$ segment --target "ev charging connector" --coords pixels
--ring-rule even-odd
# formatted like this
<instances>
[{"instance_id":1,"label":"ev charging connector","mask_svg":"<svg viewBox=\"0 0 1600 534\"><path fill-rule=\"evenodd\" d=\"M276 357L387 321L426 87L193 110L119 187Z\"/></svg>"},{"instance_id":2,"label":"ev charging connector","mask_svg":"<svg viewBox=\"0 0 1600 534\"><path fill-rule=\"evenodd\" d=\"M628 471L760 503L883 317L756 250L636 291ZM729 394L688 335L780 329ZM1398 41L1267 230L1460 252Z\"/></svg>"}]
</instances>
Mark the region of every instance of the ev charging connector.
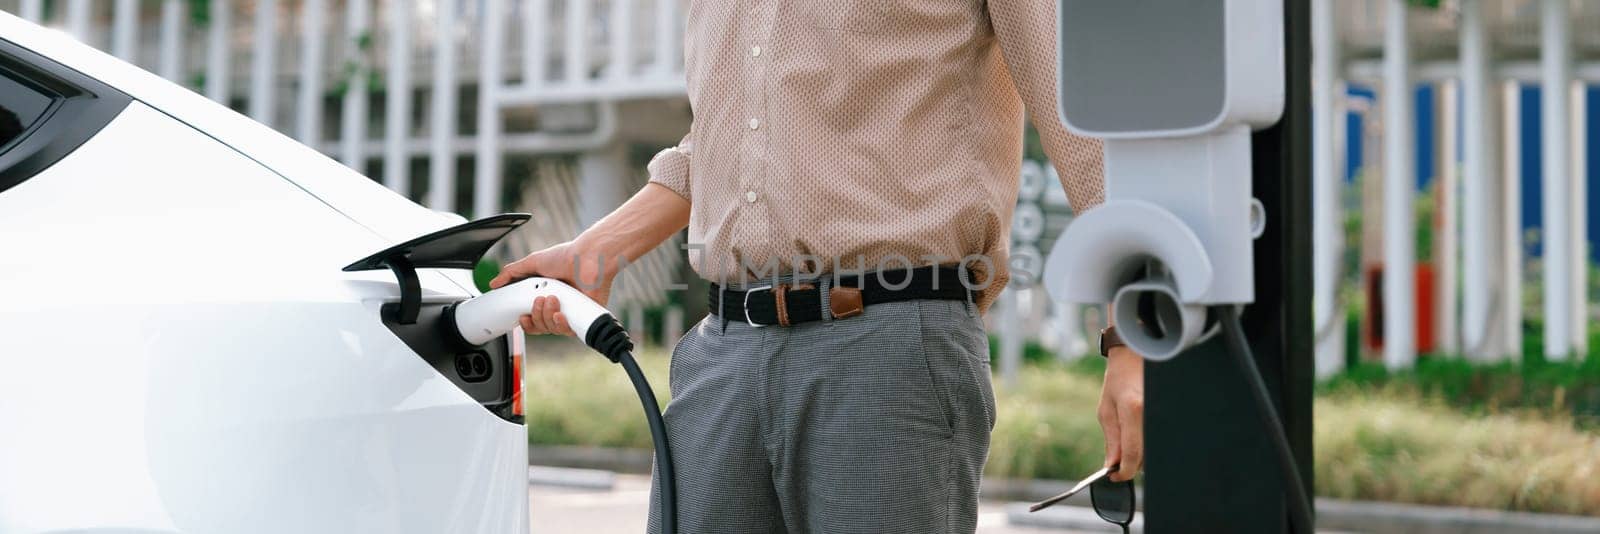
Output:
<instances>
[{"instance_id":1,"label":"ev charging connector","mask_svg":"<svg viewBox=\"0 0 1600 534\"><path fill-rule=\"evenodd\" d=\"M1112 303L1121 338L1136 352L1151 360L1168 360L1201 340L1208 330L1208 309L1214 306L1254 302L1252 239L1261 232L1262 208L1251 196L1251 131L1276 124L1284 108L1282 0L1181 0L1126 2L1060 0L1059 7L1058 101L1062 120L1072 133L1104 140L1106 203L1081 214L1056 241L1045 266L1045 286L1056 300L1078 303Z\"/></svg>"},{"instance_id":2,"label":"ev charging connector","mask_svg":"<svg viewBox=\"0 0 1600 534\"><path fill-rule=\"evenodd\" d=\"M534 299L540 297L555 297L571 331L583 337L585 344L613 362L621 365L632 383L643 407L652 438L659 484L661 533L675 534L677 514L675 472L663 417L652 389L632 354L634 346L626 331L617 319L601 305L571 286L559 280L541 277L530 277L454 304L443 315L441 328L455 332L467 343L480 344L504 335L516 329L519 317L527 313Z\"/></svg>"},{"instance_id":3,"label":"ev charging connector","mask_svg":"<svg viewBox=\"0 0 1600 534\"><path fill-rule=\"evenodd\" d=\"M632 353L634 345L619 321L601 305L560 280L533 276L465 300L451 303L430 316L432 336L450 340L443 345L476 349L517 329L519 317L527 313L535 297L556 297L569 326L591 348L623 368L637 392L652 438L660 487L659 513L662 534L676 533L675 471L660 405ZM396 276L400 294L391 317L399 325L419 325L424 307L417 268L472 269L496 242L532 218L527 214L512 213L493 216L450 227L396 244L342 268L347 272L389 269Z\"/></svg>"}]
</instances>

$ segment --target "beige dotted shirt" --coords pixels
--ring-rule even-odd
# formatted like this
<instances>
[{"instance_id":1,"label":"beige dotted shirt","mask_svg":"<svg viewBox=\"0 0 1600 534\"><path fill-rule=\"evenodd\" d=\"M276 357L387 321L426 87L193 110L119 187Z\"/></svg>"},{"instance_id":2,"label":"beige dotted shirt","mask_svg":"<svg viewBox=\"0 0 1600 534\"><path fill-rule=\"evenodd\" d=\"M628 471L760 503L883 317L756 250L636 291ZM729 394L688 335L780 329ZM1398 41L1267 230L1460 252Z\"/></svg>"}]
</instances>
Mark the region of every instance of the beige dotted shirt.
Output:
<instances>
[{"instance_id":1,"label":"beige dotted shirt","mask_svg":"<svg viewBox=\"0 0 1600 534\"><path fill-rule=\"evenodd\" d=\"M904 258L916 264L953 264L972 253L990 257L996 278L979 300L985 310L1005 283L1011 217L1017 196L1025 104L1074 208L1080 212L1103 201L1103 166L1100 142L1068 133L1058 119L1055 94L1055 0L690 0L685 39L687 86L694 119L682 144L659 153L649 165L651 179L690 200L689 257L694 270L707 279L736 281L753 273L768 278L773 271L814 273L900 267ZM967 264L984 271L983 262Z\"/></svg>"}]
</instances>

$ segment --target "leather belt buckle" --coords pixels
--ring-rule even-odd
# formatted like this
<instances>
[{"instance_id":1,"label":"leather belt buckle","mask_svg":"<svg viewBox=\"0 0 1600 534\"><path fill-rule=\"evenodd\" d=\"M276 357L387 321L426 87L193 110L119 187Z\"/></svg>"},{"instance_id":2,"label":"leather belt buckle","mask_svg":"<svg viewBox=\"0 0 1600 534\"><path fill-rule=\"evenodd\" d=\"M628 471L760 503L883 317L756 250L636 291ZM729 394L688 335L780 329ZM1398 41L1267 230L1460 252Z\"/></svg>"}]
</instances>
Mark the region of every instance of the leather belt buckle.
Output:
<instances>
[{"instance_id":1,"label":"leather belt buckle","mask_svg":"<svg viewBox=\"0 0 1600 534\"><path fill-rule=\"evenodd\" d=\"M760 328L768 325L756 323L750 316L750 297L755 293L761 291L771 291L774 286L768 285L747 289L744 293L744 305L743 305L746 322L753 328Z\"/></svg>"}]
</instances>

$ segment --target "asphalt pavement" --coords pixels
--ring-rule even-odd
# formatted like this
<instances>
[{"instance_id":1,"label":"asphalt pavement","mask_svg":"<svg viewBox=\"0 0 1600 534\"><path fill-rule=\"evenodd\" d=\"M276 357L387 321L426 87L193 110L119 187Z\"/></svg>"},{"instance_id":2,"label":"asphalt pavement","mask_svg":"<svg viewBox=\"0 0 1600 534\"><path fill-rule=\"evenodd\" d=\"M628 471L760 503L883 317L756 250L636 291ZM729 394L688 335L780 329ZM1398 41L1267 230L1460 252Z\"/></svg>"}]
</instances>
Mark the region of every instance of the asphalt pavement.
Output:
<instances>
[{"instance_id":1,"label":"asphalt pavement","mask_svg":"<svg viewBox=\"0 0 1600 534\"><path fill-rule=\"evenodd\" d=\"M585 534L640 534L644 532L649 494L649 478L645 476L618 474L609 489L585 489L536 484L529 486L531 533L536 534L561 534L579 532ZM986 502L980 508L978 534L1084 534L1079 531L1012 526L1008 525L1005 504Z\"/></svg>"}]
</instances>

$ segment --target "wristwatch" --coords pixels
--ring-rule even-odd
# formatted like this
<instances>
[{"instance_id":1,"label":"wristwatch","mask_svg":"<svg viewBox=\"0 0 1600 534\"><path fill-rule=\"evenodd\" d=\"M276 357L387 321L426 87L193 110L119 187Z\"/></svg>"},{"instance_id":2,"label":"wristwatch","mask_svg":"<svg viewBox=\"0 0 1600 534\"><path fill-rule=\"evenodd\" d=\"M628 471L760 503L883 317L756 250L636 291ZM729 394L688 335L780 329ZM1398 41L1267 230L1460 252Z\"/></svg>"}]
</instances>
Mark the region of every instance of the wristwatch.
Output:
<instances>
[{"instance_id":1,"label":"wristwatch","mask_svg":"<svg viewBox=\"0 0 1600 534\"><path fill-rule=\"evenodd\" d=\"M1118 333L1114 325L1101 329L1099 343L1099 351L1102 357L1108 357L1111 349L1118 346L1126 346Z\"/></svg>"}]
</instances>

